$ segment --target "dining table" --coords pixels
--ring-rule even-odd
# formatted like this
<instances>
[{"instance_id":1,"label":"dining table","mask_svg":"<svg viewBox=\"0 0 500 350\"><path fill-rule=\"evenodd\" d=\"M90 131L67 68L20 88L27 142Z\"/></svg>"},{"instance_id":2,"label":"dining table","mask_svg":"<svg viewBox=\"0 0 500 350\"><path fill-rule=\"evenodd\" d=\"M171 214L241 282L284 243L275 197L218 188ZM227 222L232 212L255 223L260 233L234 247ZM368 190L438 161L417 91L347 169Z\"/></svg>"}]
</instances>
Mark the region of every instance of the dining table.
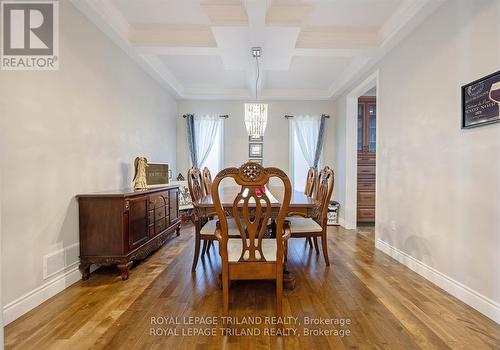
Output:
<instances>
[{"instance_id":1,"label":"dining table","mask_svg":"<svg viewBox=\"0 0 500 350\"><path fill-rule=\"evenodd\" d=\"M291 216L296 215L306 217L314 217L318 215L320 208L320 202L311 197L305 195L303 191L292 190L291 199L288 210L287 216ZM195 215L200 218L207 218L216 215L215 209L211 195L207 195L193 202L193 204ZM284 189L279 186L270 186L266 188L266 193L270 199L272 210L272 216L276 217L278 214L284 194ZM219 195L221 203L225 210L229 212L233 205L234 200L241 189L240 187L232 186L222 187L219 191Z\"/></svg>"},{"instance_id":2,"label":"dining table","mask_svg":"<svg viewBox=\"0 0 500 350\"><path fill-rule=\"evenodd\" d=\"M292 190L291 199L288 209L287 217L288 216L316 217L319 213L321 209L321 203L315 199L306 195L303 191ZM215 207L213 201L212 196L209 194L197 200L193 201L194 214L197 220L210 218L216 215ZM234 200L241 190L241 187L231 186L226 186L219 189L219 195L221 203L226 213L231 213ZM271 217L277 217L280 209L282 200L284 195L284 191L283 187L275 186L267 186L265 190L270 202L272 210ZM295 279L294 274L289 271L285 262L284 269L284 274L283 281L285 289L294 289L295 285ZM251 202L248 206L252 207Z\"/></svg>"}]
</instances>

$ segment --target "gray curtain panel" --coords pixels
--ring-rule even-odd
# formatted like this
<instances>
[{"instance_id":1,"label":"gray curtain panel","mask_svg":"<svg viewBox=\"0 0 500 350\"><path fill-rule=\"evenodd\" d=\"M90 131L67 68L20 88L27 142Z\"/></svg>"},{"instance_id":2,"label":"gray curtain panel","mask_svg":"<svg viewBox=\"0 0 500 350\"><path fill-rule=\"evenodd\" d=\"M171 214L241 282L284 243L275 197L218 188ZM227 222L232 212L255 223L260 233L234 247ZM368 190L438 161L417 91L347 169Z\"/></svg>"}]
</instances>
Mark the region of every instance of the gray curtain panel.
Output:
<instances>
[{"instance_id":1,"label":"gray curtain panel","mask_svg":"<svg viewBox=\"0 0 500 350\"><path fill-rule=\"evenodd\" d=\"M326 115L323 114L321 117L320 126L318 136L315 153L314 163L313 167L317 169L322 150L324 138L325 129Z\"/></svg>"},{"instance_id":2,"label":"gray curtain panel","mask_svg":"<svg viewBox=\"0 0 500 350\"><path fill-rule=\"evenodd\" d=\"M187 128L187 136L190 154L191 162L194 167L199 167L198 163L196 151L195 131L194 124L194 115L192 114L186 114L185 116Z\"/></svg>"}]
</instances>

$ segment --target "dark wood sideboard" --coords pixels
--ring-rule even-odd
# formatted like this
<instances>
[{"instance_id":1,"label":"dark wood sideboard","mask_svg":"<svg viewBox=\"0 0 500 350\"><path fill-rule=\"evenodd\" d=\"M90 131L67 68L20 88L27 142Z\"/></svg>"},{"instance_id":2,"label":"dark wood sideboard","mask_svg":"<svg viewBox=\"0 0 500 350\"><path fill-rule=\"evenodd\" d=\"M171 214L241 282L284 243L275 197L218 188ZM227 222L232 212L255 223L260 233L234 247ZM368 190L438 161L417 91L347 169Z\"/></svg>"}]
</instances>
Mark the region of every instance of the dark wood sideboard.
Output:
<instances>
[{"instance_id":1,"label":"dark wood sideboard","mask_svg":"<svg viewBox=\"0 0 500 350\"><path fill-rule=\"evenodd\" d=\"M104 265L117 265L121 272L122 280L128 279L130 267L135 260L141 260L164 244L169 236L174 232L179 236L180 228L180 222L178 210L178 186L166 186L140 191L127 190L121 191L78 195L79 211L80 246L80 270L85 281L90 275L90 268L91 264Z\"/></svg>"}]
</instances>

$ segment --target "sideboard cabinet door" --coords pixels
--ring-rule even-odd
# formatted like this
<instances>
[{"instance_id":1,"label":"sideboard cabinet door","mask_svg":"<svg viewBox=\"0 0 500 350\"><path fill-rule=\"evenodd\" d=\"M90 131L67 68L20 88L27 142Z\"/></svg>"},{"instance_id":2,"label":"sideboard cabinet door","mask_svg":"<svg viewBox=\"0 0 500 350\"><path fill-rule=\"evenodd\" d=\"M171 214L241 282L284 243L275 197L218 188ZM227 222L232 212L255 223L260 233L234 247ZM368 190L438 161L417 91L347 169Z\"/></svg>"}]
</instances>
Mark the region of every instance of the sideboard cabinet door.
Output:
<instances>
[{"instance_id":1,"label":"sideboard cabinet door","mask_svg":"<svg viewBox=\"0 0 500 350\"><path fill-rule=\"evenodd\" d=\"M170 223L173 224L178 220L179 215L178 214L178 189L173 189L175 190L170 190Z\"/></svg>"},{"instance_id":2,"label":"sideboard cabinet door","mask_svg":"<svg viewBox=\"0 0 500 350\"><path fill-rule=\"evenodd\" d=\"M148 196L136 198L130 200L129 209L129 248L130 250L134 249L138 247L149 239L148 232Z\"/></svg>"}]
</instances>

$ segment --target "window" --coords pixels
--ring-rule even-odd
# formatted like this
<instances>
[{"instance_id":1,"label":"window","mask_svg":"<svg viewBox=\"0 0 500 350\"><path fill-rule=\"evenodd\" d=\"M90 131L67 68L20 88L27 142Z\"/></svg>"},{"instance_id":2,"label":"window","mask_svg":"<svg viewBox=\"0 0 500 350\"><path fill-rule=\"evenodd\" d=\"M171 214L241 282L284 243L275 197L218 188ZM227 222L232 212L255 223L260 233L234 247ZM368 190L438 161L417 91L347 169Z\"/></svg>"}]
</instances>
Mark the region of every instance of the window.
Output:
<instances>
[{"instance_id":1,"label":"window","mask_svg":"<svg viewBox=\"0 0 500 350\"><path fill-rule=\"evenodd\" d=\"M292 188L297 191L304 191L307 174L314 161L319 134L321 120L321 116L295 116L290 121L290 161ZM321 164L321 156L319 162ZM317 167L321 167L319 163Z\"/></svg>"},{"instance_id":2,"label":"window","mask_svg":"<svg viewBox=\"0 0 500 350\"><path fill-rule=\"evenodd\" d=\"M210 170L213 179L216 175L223 167L223 149L224 149L223 145L224 125L224 119L221 118L218 122L219 124L217 128L217 131L214 142L205 161L200 165L200 169L202 169L206 166Z\"/></svg>"}]
</instances>

